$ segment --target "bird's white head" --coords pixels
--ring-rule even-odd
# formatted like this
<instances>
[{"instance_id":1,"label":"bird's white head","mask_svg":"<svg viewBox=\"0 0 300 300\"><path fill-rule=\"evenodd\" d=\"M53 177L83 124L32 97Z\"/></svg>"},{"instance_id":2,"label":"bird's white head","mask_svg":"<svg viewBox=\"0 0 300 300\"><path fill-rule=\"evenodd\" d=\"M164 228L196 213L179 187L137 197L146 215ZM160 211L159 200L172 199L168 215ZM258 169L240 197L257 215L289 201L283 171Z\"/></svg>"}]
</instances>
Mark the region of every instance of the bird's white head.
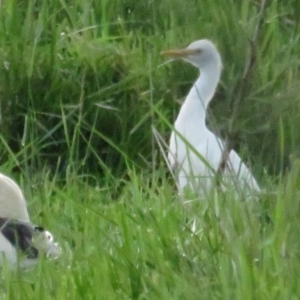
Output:
<instances>
[{"instance_id":1,"label":"bird's white head","mask_svg":"<svg viewBox=\"0 0 300 300\"><path fill-rule=\"evenodd\" d=\"M161 52L162 55L168 56L172 58L180 58L192 64L198 68L203 69L208 67L215 66L221 69L222 65L220 55L215 46L211 41L205 39L201 40L198 40L191 43L188 47L184 49L174 50L170 50Z\"/></svg>"},{"instance_id":2,"label":"bird's white head","mask_svg":"<svg viewBox=\"0 0 300 300\"><path fill-rule=\"evenodd\" d=\"M58 243L54 242L54 239L52 235L49 231L45 230L41 227L36 226L34 231L32 241L32 245L39 251L45 254L48 258L55 259L59 257L61 253L61 249Z\"/></svg>"}]
</instances>

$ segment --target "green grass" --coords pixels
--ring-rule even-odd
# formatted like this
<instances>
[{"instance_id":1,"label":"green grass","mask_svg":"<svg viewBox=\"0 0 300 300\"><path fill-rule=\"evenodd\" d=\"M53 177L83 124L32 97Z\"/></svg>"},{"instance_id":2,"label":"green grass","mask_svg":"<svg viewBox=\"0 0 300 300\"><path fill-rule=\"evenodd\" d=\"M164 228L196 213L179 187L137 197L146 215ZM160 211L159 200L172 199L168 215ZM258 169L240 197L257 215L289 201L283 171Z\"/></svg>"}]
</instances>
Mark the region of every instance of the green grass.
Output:
<instances>
[{"instance_id":1,"label":"green grass","mask_svg":"<svg viewBox=\"0 0 300 300\"><path fill-rule=\"evenodd\" d=\"M231 195L216 195L210 199L190 201L184 204L174 191L173 185L165 178L164 174L153 174L152 180L148 174L144 176L131 170L116 193L114 187L98 187L85 184L80 180L72 180L61 189L59 182L49 180L45 174L31 182L33 196L30 200L29 208L33 220L50 228L63 248L63 255L56 261L41 261L35 269L22 274L2 274L2 295L3 299L180 299L296 299L299 294L299 231L298 170L293 171L280 186L276 186L277 193L264 196L262 204L232 200ZM267 212L272 221L264 219L264 212Z\"/></svg>"},{"instance_id":2,"label":"green grass","mask_svg":"<svg viewBox=\"0 0 300 300\"><path fill-rule=\"evenodd\" d=\"M24 2L8 0L0 3L0 122L0 171L14 177L21 185L27 198L32 221L49 229L63 248L62 256L56 261L41 260L36 268L24 273L1 270L0 299L299 299L300 276L299 175L300 110L299 85L300 25L298 1L199 0L183 5L182 0L160 1L52 1L48 0ZM229 136L240 155L250 163L265 192L259 203L235 201L230 195L213 195L207 199L185 201L178 195L153 132L159 132L160 142L167 141L181 101L197 75L196 70L182 62L167 63L158 55L161 50L185 46L198 38L209 38L215 42L222 55L224 68L220 85L210 107L208 126L224 137Z\"/></svg>"}]
</instances>

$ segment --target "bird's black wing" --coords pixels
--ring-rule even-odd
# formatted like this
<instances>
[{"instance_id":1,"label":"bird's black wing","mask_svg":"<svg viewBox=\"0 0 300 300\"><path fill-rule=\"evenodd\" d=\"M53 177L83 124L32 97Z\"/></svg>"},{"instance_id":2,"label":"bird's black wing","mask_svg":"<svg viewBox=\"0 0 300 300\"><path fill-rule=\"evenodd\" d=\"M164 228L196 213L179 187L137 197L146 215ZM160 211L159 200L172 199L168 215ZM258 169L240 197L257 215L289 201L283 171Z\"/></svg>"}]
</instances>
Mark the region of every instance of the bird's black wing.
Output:
<instances>
[{"instance_id":1,"label":"bird's black wing","mask_svg":"<svg viewBox=\"0 0 300 300\"><path fill-rule=\"evenodd\" d=\"M38 257L38 251L32 244L32 239L33 235L36 230L43 231L43 228L37 227L31 224L24 222L0 217L0 231L5 237L15 248L19 250L25 254L27 258L33 259Z\"/></svg>"}]
</instances>

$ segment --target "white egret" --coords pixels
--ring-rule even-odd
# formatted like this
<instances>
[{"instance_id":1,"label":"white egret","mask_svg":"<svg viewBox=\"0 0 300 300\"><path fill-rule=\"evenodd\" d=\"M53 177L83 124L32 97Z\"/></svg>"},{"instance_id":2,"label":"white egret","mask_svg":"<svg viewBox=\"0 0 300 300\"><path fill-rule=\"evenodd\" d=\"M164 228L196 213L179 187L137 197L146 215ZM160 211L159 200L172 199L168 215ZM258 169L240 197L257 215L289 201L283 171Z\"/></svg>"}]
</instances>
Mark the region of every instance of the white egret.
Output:
<instances>
[{"instance_id":1,"label":"white egret","mask_svg":"<svg viewBox=\"0 0 300 300\"><path fill-rule=\"evenodd\" d=\"M187 187L193 191L200 195L207 195L216 185L216 174L219 173L221 178L220 185L221 189L226 191L229 187L241 190L247 190L247 194L251 191L259 191L260 189L255 179L250 171L242 161L236 152L232 150L226 155L225 143L206 127L206 114L207 108L214 94L219 81L222 67L221 58L219 53L213 43L208 40L199 40L192 43L185 49L164 51L161 54L174 58L180 58L192 64L200 70L200 76L194 84L184 102L174 125L174 130L171 135L169 148L168 159L172 168L176 172L178 187L181 193ZM221 163L224 165L221 172L219 172Z\"/></svg>"},{"instance_id":2,"label":"white egret","mask_svg":"<svg viewBox=\"0 0 300 300\"><path fill-rule=\"evenodd\" d=\"M10 178L0 173L0 268L5 263L12 267L20 266L22 268L26 268L35 264L39 256L43 254L50 258L55 258L59 256L61 251L59 245L55 243L50 232L46 231L42 227L36 226L30 223L29 217L24 196L19 186Z\"/></svg>"}]
</instances>

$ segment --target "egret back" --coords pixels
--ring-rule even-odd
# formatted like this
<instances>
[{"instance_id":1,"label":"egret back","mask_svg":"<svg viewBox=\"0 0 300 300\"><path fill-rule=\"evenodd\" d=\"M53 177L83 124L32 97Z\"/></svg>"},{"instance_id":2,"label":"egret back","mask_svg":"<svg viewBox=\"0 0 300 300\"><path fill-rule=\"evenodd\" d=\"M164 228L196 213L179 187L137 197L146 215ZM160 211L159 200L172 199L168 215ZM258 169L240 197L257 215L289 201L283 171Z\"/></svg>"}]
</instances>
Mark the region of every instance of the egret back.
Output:
<instances>
[{"instance_id":1,"label":"egret back","mask_svg":"<svg viewBox=\"0 0 300 300\"><path fill-rule=\"evenodd\" d=\"M18 185L10 178L0 173L0 217L14 219L26 222L29 222L29 217L26 202L22 192Z\"/></svg>"}]
</instances>

